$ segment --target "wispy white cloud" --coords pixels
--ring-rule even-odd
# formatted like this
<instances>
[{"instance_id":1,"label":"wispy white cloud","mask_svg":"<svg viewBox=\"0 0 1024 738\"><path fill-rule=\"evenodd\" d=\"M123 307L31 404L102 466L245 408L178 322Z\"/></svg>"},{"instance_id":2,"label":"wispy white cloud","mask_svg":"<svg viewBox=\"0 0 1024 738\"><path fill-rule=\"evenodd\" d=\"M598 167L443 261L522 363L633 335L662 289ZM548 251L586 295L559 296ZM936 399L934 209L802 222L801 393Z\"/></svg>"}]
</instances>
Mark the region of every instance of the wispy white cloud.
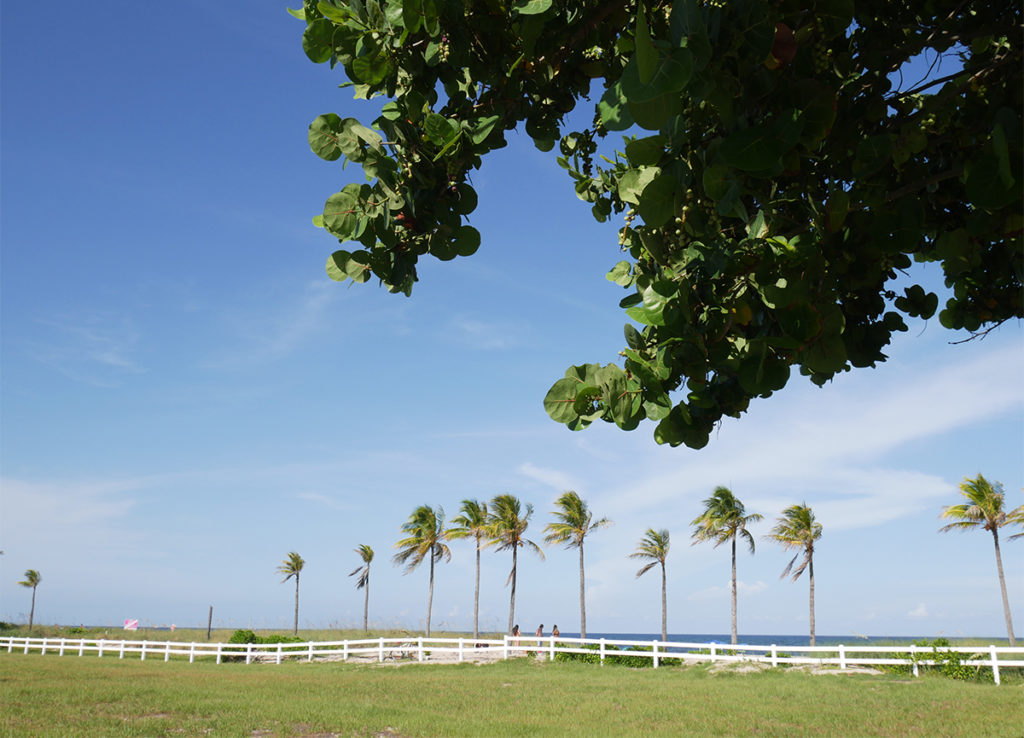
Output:
<instances>
[{"instance_id":1,"label":"wispy white cloud","mask_svg":"<svg viewBox=\"0 0 1024 738\"><path fill-rule=\"evenodd\" d=\"M691 601L700 601L721 599L729 597L731 593L731 583L728 582L721 586L713 586L696 591L688 595L687 599ZM764 582L760 580L753 583L747 583L741 580L737 580L737 592L738 596L749 596L766 590L769 586Z\"/></svg>"},{"instance_id":2,"label":"wispy white cloud","mask_svg":"<svg viewBox=\"0 0 1024 738\"><path fill-rule=\"evenodd\" d=\"M530 462L524 462L517 467L517 471L524 476L561 492L561 491L578 488L577 480L571 475L561 471L539 467Z\"/></svg>"},{"instance_id":3,"label":"wispy white cloud","mask_svg":"<svg viewBox=\"0 0 1024 738\"><path fill-rule=\"evenodd\" d=\"M925 603L920 603L917 607L907 613L907 617L911 619L923 619L928 617L929 613Z\"/></svg>"},{"instance_id":4,"label":"wispy white cloud","mask_svg":"<svg viewBox=\"0 0 1024 738\"><path fill-rule=\"evenodd\" d=\"M36 321L43 329L30 343L29 350L36 359L76 381L94 386L107 387L117 386L125 375L142 373L143 368L133 356L139 339L139 333L131 319L126 316L100 311L84 311L74 315L47 316Z\"/></svg>"},{"instance_id":5,"label":"wispy white cloud","mask_svg":"<svg viewBox=\"0 0 1024 738\"><path fill-rule=\"evenodd\" d=\"M297 498L318 504L333 510L351 510L352 506L330 496L318 493L310 492L301 492L296 495Z\"/></svg>"},{"instance_id":6,"label":"wispy white cloud","mask_svg":"<svg viewBox=\"0 0 1024 738\"><path fill-rule=\"evenodd\" d=\"M485 321L464 315L457 315L451 319L450 324L454 336L460 343L481 350L506 350L518 347L523 344L527 329L524 324L514 321Z\"/></svg>"},{"instance_id":7,"label":"wispy white cloud","mask_svg":"<svg viewBox=\"0 0 1024 738\"><path fill-rule=\"evenodd\" d=\"M824 390L799 386L754 408L739 421L729 421L710 445L700 452L677 450L673 460L659 450L643 450L630 467L639 470L633 479L617 480L618 494L608 496L615 515L624 517L656 511L672 516L675 511L692 511L715 485L725 484L738 492L751 512L774 511L805 498L825 525L835 528L865 527L896 520L951 494L953 484L935 475L911 469L888 468L879 461L906 444L997 417L1021 413L1024 403L1024 386L1018 375L1024 352L1013 346L983 353L977 358L922 374L922 367L902 367L883 377L844 377Z\"/></svg>"},{"instance_id":8,"label":"wispy white cloud","mask_svg":"<svg viewBox=\"0 0 1024 738\"><path fill-rule=\"evenodd\" d=\"M326 333L331 309L341 294L334 283L324 279L318 279L303 286L298 292L284 299L256 307L250 307L242 314L229 316L227 329L232 333L233 339L225 342L226 348L202 364L208 368L222 369L274 361L289 355L314 337Z\"/></svg>"}]
</instances>

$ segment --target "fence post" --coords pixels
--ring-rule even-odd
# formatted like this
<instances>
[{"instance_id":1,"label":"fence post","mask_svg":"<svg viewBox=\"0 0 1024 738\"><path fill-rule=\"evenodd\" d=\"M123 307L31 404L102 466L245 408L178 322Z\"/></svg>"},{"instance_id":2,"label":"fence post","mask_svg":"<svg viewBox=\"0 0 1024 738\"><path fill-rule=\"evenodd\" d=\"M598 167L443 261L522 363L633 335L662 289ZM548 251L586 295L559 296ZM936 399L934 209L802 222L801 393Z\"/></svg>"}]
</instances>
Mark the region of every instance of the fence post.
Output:
<instances>
[{"instance_id":1,"label":"fence post","mask_svg":"<svg viewBox=\"0 0 1024 738\"><path fill-rule=\"evenodd\" d=\"M195 642L190 642L189 659L189 663L194 663L195 651Z\"/></svg>"},{"instance_id":2,"label":"fence post","mask_svg":"<svg viewBox=\"0 0 1024 738\"><path fill-rule=\"evenodd\" d=\"M503 660L508 660L509 656L509 637L507 634L503 636L503 647L502 645L503 653Z\"/></svg>"},{"instance_id":3,"label":"fence post","mask_svg":"<svg viewBox=\"0 0 1024 738\"><path fill-rule=\"evenodd\" d=\"M44 637L42 641L41 655L45 655L47 647L47 639Z\"/></svg>"},{"instance_id":4,"label":"fence post","mask_svg":"<svg viewBox=\"0 0 1024 738\"><path fill-rule=\"evenodd\" d=\"M104 646L104 641L105 640L101 639L98 642L98 658L102 658Z\"/></svg>"},{"instance_id":5,"label":"fence post","mask_svg":"<svg viewBox=\"0 0 1024 738\"><path fill-rule=\"evenodd\" d=\"M383 657L384 639L380 638L378 643L379 649L378 647L379 655L379 663L383 661Z\"/></svg>"},{"instance_id":6,"label":"fence post","mask_svg":"<svg viewBox=\"0 0 1024 738\"><path fill-rule=\"evenodd\" d=\"M12 636L8 641L8 653L11 653L13 649L14 642L14 638Z\"/></svg>"},{"instance_id":7,"label":"fence post","mask_svg":"<svg viewBox=\"0 0 1024 738\"><path fill-rule=\"evenodd\" d=\"M252 655L252 644L247 642L246 647L246 660L245 662L247 665L251 663Z\"/></svg>"},{"instance_id":8,"label":"fence post","mask_svg":"<svg viewBox=\"0 0 1024 738\"><path fill-rule=\"evenodd\" d=\"M349 644L347 640L343 642L343 660L347 662L349 654L348 655Z\"/></svg>"},{"instance_id":9,"label":"fence post","mask_svg":"<svg viewBox=\"0 0 1024 738\"><path fill-rule=\"evenodd\" d=\"M146 651L147 641L143 640L145 641L142 641L141 650L141 661L145 661L146 657ZM124 643L122 640L122 644Z\"/></svg>"},{"instance_id":10,"label":"fence post","mask_svg":"<svg viewBox=\"0 0 1024 738\"><path fill-rule=\"evenodd\" d=\"M772 667L777 667L778 665L777 649L776 644L771 644L771 661Z\"/></svg>"},{"instance_id":11,"label":"fence post","mask_svg":"<svg viewBox=\"0 0 1024 738\"><path fill-rule=\"evenodd\" d=\"M124 639L122 639L119 650L119 659L123 659L124 658L124 654L125 648L126 643Z\"/></svg>"},{"instance_id":12,"label":"fence post","mask_svg":"<svg viewBox=\"0 0 1024 738\"><path fill-rule=\"evenodd\" d=\"M63 637L60 642L59 656L63 656L64 655L65 647L65 640Z\"/></svg>"},{"instance_id":13,"label":"fence post","mask_svg":"<svg viewBox=\"0 0 1024 738\"><path fill-rule=\"evenodd\" d=\"M307 661L312 663L313 657L313 652L314 646L311 640L308 644L308 652Z\"/></svg>"},{"instance_id":14,"label":"fence post","mask_svg":"<svg viewBox=\"0 0 1024 738\"><path fill-rule=\"evenodd\" d=\"M165 649L164 660L165 662L169 661L170 652L171 648L171 644L168 640L165 644Z\"/></svg>"},{"instance_id":15,"label":"fence post","mask_svg":"<svg viewBox=\"0 0 1024 738\"><path fill-rule=\"evenodd\" d=\"M79 640L79 651L78 655L79 657L83 656L84 652L85 644L85 640L84 638Z\"/></svg>"},{"instance_id":16,"label":"fence post","mask_svg":"<svg viewBox=\"0 0 1024 738\"><path fill-rule=\"evenodd\" d=\"M603 666L605 659L605 639L601 637L600 642L600 664Z\"/></svg>"},{"instance_id":17,"label":"fence post","mask_svg":"<svg viewBox=\"0 0 1024 738\"><path fill-rule=\"evenodd\" d=\"M710 652L711 660L713 663L716 659L716 644L709 644L710 646Z\"/></svg>"},{"instance_id":18,"label":"fence post","mask_svg":"<svg viewBox=\"0 0 1024 738\"><path fill-rule=\"evenodd\" d=\"M839 648L839 652L840 668L842 669L846 669L846 662L845 645L840 644Z\"/></svg>"},{"instance_id":19,"label":"fence post","mask_svg":"<svg viewBox=\"0 0 1024 738\"><path fill-rule=\"evenodd\" d=\"M999 686L1000 684L999 664L995 645L990 645L989 647L990 651L993 675L995 685Z\"/></svg>"},{"instance_id":20,"label":"fence post","mask_svg":"<svg viewBox=\"0 0 1024 738\"><path fill-rule=\"evenodd\" d=\"M217 643L216 661L217 665L222 663L222 643Z\"/></svg>"},{"instance_id":21,"label":"fence post","mask_svg":"<svg viewBox=\"0 0 1024 738\"><path fill-rule=\"evenodd\" d=\"M653 664L653 668L658 668L659 664L658 653L658 643L655 641L652 646L652 650L653 654L652 658Z\"/></svg>"},{"instance_id":22,"label":"fence post","mask_svg":"<svg viewBox=\"0 0 1024 738\"><path fill-rule=\"evenodd\" d=\"M423 662L425 657L423 645L423 639L421 636L418 640L418 661Z\"/></svg>"},{"instance_id":23,"label":"fence post","mask_svg":"<svg viewBox=\"0 0 1024 738\"><path fill-rule=\"evenodd\" d=\"M458 662L463 662L463 639L459 637L458 642Z\"/></svg>"},{"instance_id":24,"label":"fence post","mask_svg":"<svg viewBox=\"0 0 1024 738\"><path fill-rule=\"evenodd\" d=\"M914 677L919 677L919 670L918 663L916 657L916 648L915 644L910 646L910 651L912 663L912 673Z\"/></svg>"}]
</instances>

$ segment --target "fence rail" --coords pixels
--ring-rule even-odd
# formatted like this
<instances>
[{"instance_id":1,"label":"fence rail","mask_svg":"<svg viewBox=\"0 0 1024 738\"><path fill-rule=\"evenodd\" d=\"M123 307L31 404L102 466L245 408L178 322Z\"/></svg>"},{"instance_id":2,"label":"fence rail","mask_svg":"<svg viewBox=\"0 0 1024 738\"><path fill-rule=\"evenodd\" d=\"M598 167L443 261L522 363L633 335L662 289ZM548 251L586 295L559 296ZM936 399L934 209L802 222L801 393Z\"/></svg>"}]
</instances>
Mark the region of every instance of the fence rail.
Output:
<instances>
[{"instance_id":1,"label":"fence rail","mask_svg":"<svg viewBox=\"0 0 1024 738\"><path fill-rule=\"evenodd\" d=\"M429 661L436 654L454 654L457 661L484 657L506 659L531 654L553 660L557 653L597 655L600 662L618 657L651 658L653 667L670 660L691 662L760 662L776 667L782 665L838 666L842 670L856 666L911 665L913 676L919 676L920 667L942 665L942 657L956 653L962 666L991 668L995 684L1000 684L1000 668L1024 668L1024 647L994 646L879 646L863 645L789 646L629 640L506 636L500 639L436 638L385 638L274 644L248 644L53 638L0 637L0 651L39 654L115 656L123 660L126 654L138 654L141 659L187 657L190 663L198 659L237 660L281 663L284 659L317 660L357 657L375 658L379 662L404 660Z\"/></svg>"}]
</instances>

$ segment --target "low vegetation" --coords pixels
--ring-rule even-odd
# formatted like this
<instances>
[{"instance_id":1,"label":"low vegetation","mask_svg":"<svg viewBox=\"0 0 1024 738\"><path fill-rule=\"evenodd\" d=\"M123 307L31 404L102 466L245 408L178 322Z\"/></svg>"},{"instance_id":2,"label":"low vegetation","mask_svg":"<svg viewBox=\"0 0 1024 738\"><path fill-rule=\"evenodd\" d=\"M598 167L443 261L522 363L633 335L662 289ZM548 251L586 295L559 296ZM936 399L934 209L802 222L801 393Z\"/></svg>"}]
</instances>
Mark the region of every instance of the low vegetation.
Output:
<instances>
[{"instance_id":1,"label":"low vegetation","mask_svg":"<svg viewBox=\"0 0 1024 738\"><path fill-rule=\"evenodd\" d=\"M996 687L925 676L918 680L890 674L817 677L797 669L769 669L755 673L713 672L704 666L664 669L601 668L585 664L519 659L482 666L409 664L398 668L340 663L262 665L162 662L11 654L1 653L4 705L0 718L0 735L200 736L364 736L715 735L1004 736L1019 733L1022 716L1021 686Z\"/></svg>"}]
</instances>

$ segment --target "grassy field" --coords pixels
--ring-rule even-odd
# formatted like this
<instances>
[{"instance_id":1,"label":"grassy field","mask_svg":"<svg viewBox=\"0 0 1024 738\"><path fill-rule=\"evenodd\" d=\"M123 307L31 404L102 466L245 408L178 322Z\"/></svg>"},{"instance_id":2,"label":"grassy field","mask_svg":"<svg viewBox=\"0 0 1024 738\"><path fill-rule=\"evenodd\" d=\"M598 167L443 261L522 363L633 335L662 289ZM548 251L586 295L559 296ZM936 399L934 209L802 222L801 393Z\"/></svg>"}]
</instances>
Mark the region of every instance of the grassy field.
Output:
<instances>
[{"instance_id":1,"label":"grassy field","mask_svg":"<svg viewBox=\"0 0 1024 738\"><path fill-rule=\"evenodd\" d=\"M1019 681L999 687L932 677L915 679L889 675L813 675L789 668L748 674L711 672L707 667L641 669L520 659L483 666L423 664L385 666L338 663L230 664L137 661L1 653L0 664L0 736L445 736L654 735L765 736L1024 736L1024 688Z\"/></svg>"}]
</instances>

